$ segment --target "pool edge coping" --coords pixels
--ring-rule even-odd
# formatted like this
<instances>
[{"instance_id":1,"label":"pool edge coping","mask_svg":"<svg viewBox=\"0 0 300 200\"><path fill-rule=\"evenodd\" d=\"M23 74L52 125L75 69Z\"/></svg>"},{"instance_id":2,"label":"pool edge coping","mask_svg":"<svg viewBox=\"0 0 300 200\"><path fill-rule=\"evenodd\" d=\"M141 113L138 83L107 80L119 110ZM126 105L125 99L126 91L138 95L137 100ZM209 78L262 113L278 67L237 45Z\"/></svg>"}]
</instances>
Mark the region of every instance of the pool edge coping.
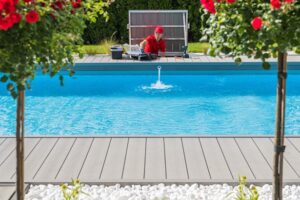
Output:
<instances>
[{"instance_id":1,"label":"pool edge coping","mask_svg":"<svg viewBox=\"0 0 300 200\"><path fill-rule=\"evenodd\" d=\"M163 135L38 135L26 136L23 138L272 138L275 136L271 135L261 135L263 134L255 135L180 135L174 135L176 134L170 135L165 135L161 134ZM285 138L300 138L300 134L298 135L286 135ZM16 138L16 136L11 136L13 135L8 136L4 135L0 135L0 138Z\"/></svg>"}]
</instances>

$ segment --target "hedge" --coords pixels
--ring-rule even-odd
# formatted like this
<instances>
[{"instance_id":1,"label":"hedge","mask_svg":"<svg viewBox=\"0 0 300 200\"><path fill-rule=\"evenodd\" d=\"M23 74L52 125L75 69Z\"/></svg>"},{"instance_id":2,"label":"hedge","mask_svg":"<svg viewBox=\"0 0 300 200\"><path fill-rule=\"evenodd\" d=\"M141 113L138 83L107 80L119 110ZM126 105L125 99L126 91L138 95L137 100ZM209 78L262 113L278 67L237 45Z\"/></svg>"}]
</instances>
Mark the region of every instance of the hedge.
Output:
<instances>
[{"instance_id":1,"label":"hedge","mask_svg":"<svg viewBox=\"0 0 300 200\"><path fill-rule=\"evenodd\" d=\"M128 42L128 32L127 28L128 20L128 10L158 9L165 9L170 10L183 9L189 11L189 21L190 25L189 34L189 41L199 41L201 34L200 28L201 26L201 14L200 5L198 0L134 0L117 0L113 3L112 3L108 10L109 16L109 20L107 23L105 19L100 15L95 23L87 23L87 27L84 33L83 37L85 44L97 44L106 39L110 39L111 37L115 40L121 43L125 43Z\"/></svg>"}]
</instances>

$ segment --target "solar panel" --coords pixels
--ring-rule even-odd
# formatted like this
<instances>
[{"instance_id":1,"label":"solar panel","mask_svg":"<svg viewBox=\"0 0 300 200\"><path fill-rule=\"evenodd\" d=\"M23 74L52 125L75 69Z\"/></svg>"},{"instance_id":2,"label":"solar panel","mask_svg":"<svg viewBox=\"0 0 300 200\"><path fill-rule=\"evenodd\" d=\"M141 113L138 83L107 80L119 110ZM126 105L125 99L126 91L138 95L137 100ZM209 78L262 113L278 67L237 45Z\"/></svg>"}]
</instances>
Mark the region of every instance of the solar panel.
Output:
<instances>
[{"instance_id":1,"label":"solar panel","mask_svg":"<svg viewBox=\"0 0 300 200\"><path fill-rule=\"evenodd\" d=\"M165 28L164 38L167 46L166 51L166 56L181 56L184 50L182 47L187 46L188 40L188 30L189 26L188 21L188 10L129 10L129 22L128 26L129 32L129 44L130 46L138 44L149 35L153 34L154 28L159 25Z\"/></svg>"}]
</instances>

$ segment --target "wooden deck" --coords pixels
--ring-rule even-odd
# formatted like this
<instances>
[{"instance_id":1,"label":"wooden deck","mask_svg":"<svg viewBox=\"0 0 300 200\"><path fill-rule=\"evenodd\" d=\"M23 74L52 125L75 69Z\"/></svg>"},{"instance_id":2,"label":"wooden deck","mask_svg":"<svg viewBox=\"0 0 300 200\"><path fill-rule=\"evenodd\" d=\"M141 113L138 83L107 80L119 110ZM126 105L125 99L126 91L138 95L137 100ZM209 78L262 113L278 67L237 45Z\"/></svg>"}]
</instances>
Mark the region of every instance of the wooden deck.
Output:
<instances>
[{"instance_id":1,"label":"wooden deck","mask_svg":"<svg viewBox=\"0 0 300 200\"><path fill-rule=\"evenodd\" d=\"M25 139L25 164L26 168L25 179L27 183L55 183L68 182L73 178L77 178L86 183L120 184L137 183L141 184L156 183L188 183L199 182L204 184L225 182L230 183L236 182L238 175L246 175L251 183L270 183L272 176L273 142L271 137L170 137L137 137L31 137ZM15 182L15 138L0 137L0 184ZM290 137L285 140L287 146L284 163L284 175L286 183L300 183L300 137Z\"/></svg>"},{"instance_id":2,"label":"wooden deck","mask_svg":"<svg viewBox=\"0 0 300 200\"><path fill-rule=\"evenodd\" d=\"M148 61L140 61L132 59L126 56L124 56L122 60L115 60L111 59L111 56L102 54L96 55L86 55L82 58L76 58L76 63L120 63L118 64L125 63L145 63L209 63L214 62L219 63L221 62L234 63L233 59L229 57L213 57L201 54L191 53L190 58L174 57L162 57L154 60ZM300 55L298 54L293 53L289 53L288 60L290 62L300 62ZM251 58L247 58L246 56L241 56L243 62L262 62L259 60ZM277 60L273 58L269 59L270 62L276 62Z\"/></svg>"},{"instance_id":3,"label":"wooden deck","mask_svg":"<svg viewBox=\"0 0 300 200\"><path fill-rule=\"evenodd\" d=\"M262 65L261 61L245 57L241 57L243 62L240 66L236 65L233 59L228 57L212 57L204 55L198 54L190 54L190 58L172 57L165 57L159 58L155 60L145 61L141 61L130 59L124 56L124 58L120 60L112 60L109 55L87 55L80 59L75 57L75 64L74 69L76 72L85 71L101 71L107 73L118 71L132 71L140 73L151 72L156 72L158 65L162 67L163 71L180 71L191 72L194 74L195 71L206 71L214 72L217 70L221 70L230 72L237 71L241 72L251 70L260 70L266 72L265 70L262 70ZM300 55L294 54L290 54L288 57L288 70L300 70ZM275 72L277 69L277 63L276 59L269 59L271 66L269 72Z\"/></svg>"}]
</instances>

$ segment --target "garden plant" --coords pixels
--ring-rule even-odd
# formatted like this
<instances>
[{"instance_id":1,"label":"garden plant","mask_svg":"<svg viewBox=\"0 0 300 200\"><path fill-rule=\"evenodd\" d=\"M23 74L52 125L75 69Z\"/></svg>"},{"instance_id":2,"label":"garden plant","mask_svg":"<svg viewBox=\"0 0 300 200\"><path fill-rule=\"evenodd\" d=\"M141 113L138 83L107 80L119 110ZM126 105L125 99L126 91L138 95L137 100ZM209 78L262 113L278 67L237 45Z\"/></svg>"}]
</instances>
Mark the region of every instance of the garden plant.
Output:
<instances>
[{"instance_id":1,"label":"garden plant","mask_svg":"<svg viewBox=\"0 0 300 200\"><path fill-rule=\"evenodd\" d=\"M34 78L37 70L41 70L43 74L48 74L52 77L56 75L62 69L69 71L70 76L74 73L72 69L74 54L78 53L78 47L76 45L81 43L81 35L84 30L86 20L94 21L98 15L103 15L107 17L105 10L111 2L108 0L87 0L83 1L79 0L0 0L0 54L1 60L0 65L1 81L7 85L7 88L13 98L17 99L16 130L17 175L17 187L16 191L18 200L24 199L24 110L25 90L30 88L30 83ZM60 76L61 82L64 77Z\"/></svg>"},{"instance_id":2,"label":"garden plant","mask_svg":"<svg viewBox=\"0 0 300 200\"><path fill-rule=\"evenodd\" d=\"M272 57L278 59L277 105L275 136L273 176L273 199L278 200L282 199L282 183L283 161L283 154L285 149L284 142L285 110L286 89L287 67L287 55L289 50L300 50L300 2L296 0L214 0L199 0L203 7L209 15L209 17L203 16L203 19L207 18L206 27L203 28L204 36L209 42L211 46L209 53L212 56L229 56L234 58L238 65L242 62L241 56L244 55L250 58L253 57L262 61L262 67L270 70L271 66L267 59Z\"/></svg>"}]
</instances>

